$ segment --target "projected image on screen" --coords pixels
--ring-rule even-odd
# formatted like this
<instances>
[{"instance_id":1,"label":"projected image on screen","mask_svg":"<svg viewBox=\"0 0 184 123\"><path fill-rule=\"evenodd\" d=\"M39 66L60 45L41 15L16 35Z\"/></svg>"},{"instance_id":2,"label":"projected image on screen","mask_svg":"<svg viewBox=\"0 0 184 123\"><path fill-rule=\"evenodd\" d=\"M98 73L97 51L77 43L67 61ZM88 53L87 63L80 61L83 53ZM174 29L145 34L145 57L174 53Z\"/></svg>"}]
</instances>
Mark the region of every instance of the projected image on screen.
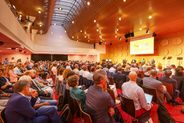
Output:
<instances>
[{"instance_id":1,"label":"projected image on screen","mask_svg":"<svg viewBox=\"0 0 184 123\"><path fill-rule=\"evenodd\" d=\"M154 54L154 37L150 37L152 38L148 38L132 41L130 43L130 54Z\"/></svg>"}]
</instances>

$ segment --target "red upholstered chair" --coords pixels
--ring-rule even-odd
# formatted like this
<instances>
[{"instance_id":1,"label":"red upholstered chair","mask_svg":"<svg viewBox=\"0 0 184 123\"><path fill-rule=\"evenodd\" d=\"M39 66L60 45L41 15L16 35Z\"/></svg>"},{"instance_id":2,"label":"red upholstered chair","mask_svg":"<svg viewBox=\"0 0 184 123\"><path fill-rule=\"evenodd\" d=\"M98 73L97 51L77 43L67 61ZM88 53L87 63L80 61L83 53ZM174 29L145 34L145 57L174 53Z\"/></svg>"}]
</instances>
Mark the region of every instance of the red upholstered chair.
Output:
<instances>
[{"instance_id":1,"label":"red upholstered chair","mask_svg":"<svg viewBox=\"0 0 184 123\"><path fill-rule=\"evenodd\" d=\"M147 111L143 113L139 116L136 116L136 113L134 104L133 100L129 99L130 98L124 97L122 94L120 98L121 100L121 106L123 110L134 118L134 122L144 123L149 120L150 116L150 111Z\"/></svg>"}]
</instances>

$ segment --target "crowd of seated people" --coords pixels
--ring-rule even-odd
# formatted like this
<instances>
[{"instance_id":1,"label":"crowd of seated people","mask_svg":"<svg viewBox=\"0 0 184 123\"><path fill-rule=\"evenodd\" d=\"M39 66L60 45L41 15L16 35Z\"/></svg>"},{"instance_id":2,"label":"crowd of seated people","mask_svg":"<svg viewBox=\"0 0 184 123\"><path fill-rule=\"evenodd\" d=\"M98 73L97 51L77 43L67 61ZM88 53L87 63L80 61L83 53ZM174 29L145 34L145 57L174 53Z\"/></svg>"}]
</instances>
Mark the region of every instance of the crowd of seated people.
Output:
<instances>
[{"instance_id":1,"label":"crowd of seated people","mask_svg":"<svg viewBox=\"0 0 184 123\"><path fill-rule=\"evenodd\" d=\"M87 62L77 61L40 61L36 62L27 60L24 64L20 59L16 62L9 62L6 58L6 62L3 62L0 67L0 82L1 96L7 97L7 101L10 100L5 107L4 106L7 119L12 119L16 120L17 118L21 120L25 119L28 122L40 122L44 121L58 123L53 121L59 117L56 114L54 119L50 117L56 113L51 114L49 112L39 119L31 119L34 117L41 116L44 110L50 109L56 112L56 110L61 111L64 106L69 103L71 98L79 101L82 105L82 109L90 115L93 123L112 123L116 121L114 119L116 104L114 100L118 98L119 94L125 96L133 100L135 105L136 115L141 115L143 112L151 109L152 105L146 103L143 89L142 88L143 86L156 89L158 102L159 104L163 104L167 102L176 105L181 104L175 100L179 96L184 102L184 70L182 66L175 67L174 64L165 68L160 64L156 65L148 62L137 62L118 64L114 64L110 62L103 61L102 63L93 62L85 61ZM18 110L15 104L19 97L21 102L27 106L21 108L29 108L31 114L30 117L26 115L21 117L17 111L12 111L12 107ZM171 83L173 86L173 94L170 94L163 82ZM114 92L114 98L108 91L114 85L121 93ZM14 120L8 120L8 123L12 123ZM24 111L20 110L20 113L25 113ZM38 111L41 115L36 115ZM29 82L26 78L30 78ZM23 87L15 87L19 85ZM30 92L28 94L28 87ZM18 123L24 122L23 120ZM16 117L12 117L13 114ZM29 101L30 105L27 104Z\"/></svg>"}]
</instances>

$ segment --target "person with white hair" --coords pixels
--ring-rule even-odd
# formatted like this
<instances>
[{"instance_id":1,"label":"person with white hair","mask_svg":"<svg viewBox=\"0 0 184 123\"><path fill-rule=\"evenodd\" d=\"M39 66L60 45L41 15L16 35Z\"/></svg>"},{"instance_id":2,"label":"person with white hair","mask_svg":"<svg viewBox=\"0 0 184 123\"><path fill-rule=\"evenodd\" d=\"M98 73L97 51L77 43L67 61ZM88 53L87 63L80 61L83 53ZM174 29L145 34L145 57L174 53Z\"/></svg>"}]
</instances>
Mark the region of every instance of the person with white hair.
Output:
<instances>
[{"instance_id":1,"label":"person with white hair","mask_svg":"<svg viewBox=\"0 0 184 123\"><path fill-rule=\"evenodd\" d=\"M126 82L122 85L122 89L123 95L124 96L128 98L133 100L134 102L134 104L136 112L136 117L140 116L147 111L151 109L152 105L153 104L147 104L145 96L143 89L139 86L138 86L136 82L137 76L137 75L135 71L133 71L129 73L129 79L131 79L127 82Z\"/></svg>"}]
</instances>

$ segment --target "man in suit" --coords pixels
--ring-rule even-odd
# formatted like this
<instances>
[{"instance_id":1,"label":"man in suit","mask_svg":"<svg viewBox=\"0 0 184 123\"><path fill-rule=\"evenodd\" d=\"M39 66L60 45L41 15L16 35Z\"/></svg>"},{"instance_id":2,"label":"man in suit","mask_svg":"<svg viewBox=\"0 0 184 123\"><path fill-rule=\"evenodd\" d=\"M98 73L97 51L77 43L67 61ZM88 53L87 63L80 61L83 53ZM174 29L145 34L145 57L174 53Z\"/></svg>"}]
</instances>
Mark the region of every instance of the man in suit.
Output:
<instances>
[{"instance_id":1,"label":"man in suit","mask_svg":"<svg viewBox=\"0 0 184 123\"><path fill-rule=\"evenodd\" d=\"M150 77L144 77L143 80L143 86L145 86L156 89L157 91L157 98L159 103L163 104L164 102L164 96L166 96L168 102L169 100L169 102L173 100L172 99L168 92L167 91L165 86L160 81L156 79L157 75L157 71L155 70L151 70L150 73Z\"/></svg>"},{"instance_id":2,"label":"man in suit","mask_svg":"<svg viewBox=\"0 0 184 123\"><path fill-rule=\"evenodd\" d=\"M60 119L55 108L54 107L40 108L37 110L36 110L32 107L29 99L30 98L26 97L31 95L30 90L31 90L30 88L31 78L28 76L23 76L24 79L19 80L14 86L14 90L15 92L10 98L8 102L5 110L5 114L7 122L8 123L49 123L47 122L54 123L61 123ZM32 93L34 96L34 91Z\"/></svg>"},{"instance_id":3,"label":"man in suit","mask_svg":"<svg viewBox=\"0 0 184 123\"><path fill-rule=\"evenodd\" d=\"M160 79L161 82L171 83L173 86L173 99L175 100L177 96L179 93L180 92L176 89L177 87L177 81L174 79L169 77L172 75L172 71L171 70L167 70L164 72L164 76L161 78Z\"/></svg>"},{"instance_id":4,"label":"man in suit","mask_svg":"<svg viewBox=\"0 0 184 123\"><path fill-rule=\"evenodd\" d=\"M126 82L126 75L124 74L122 74L122 69L123 68L119 67L118 66L117 71L113 76L114 80L116 84L116 87L120 89L121 89L122 84L125 82Z\"/></svg>"}]
</instances>

